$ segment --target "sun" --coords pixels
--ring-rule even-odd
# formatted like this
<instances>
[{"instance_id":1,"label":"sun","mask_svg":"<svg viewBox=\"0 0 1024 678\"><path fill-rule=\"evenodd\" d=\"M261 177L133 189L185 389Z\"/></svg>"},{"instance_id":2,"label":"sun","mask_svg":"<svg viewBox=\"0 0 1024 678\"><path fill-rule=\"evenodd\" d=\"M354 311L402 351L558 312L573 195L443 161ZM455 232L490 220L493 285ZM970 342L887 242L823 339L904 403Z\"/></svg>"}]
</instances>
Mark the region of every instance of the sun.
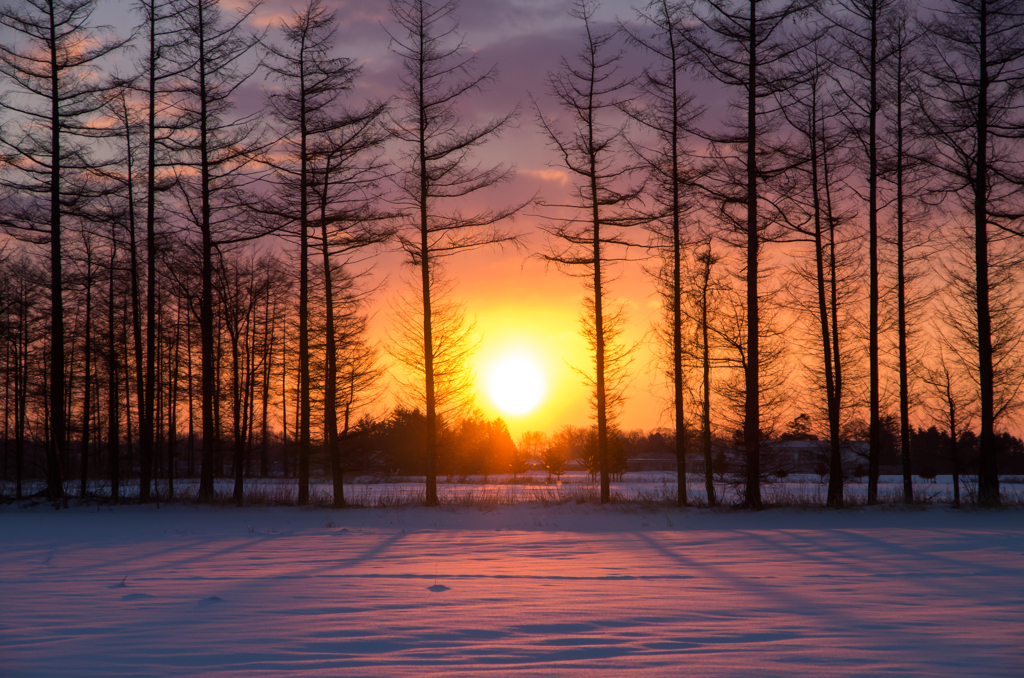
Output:
<instances>
[{"instance_id":1,"label":"sun","mask_svg":"<svg viewBox=\"0 0 1024 678\"><path fill-rule=\"evenodd\" d=\"M535 361L525 355L509 355L500 359L491 369L488 384L488 393L496 405L506 413L516 415L526 414L535 408L544 396L545 388L545 380Z\"/></svg>"}]
</instances>

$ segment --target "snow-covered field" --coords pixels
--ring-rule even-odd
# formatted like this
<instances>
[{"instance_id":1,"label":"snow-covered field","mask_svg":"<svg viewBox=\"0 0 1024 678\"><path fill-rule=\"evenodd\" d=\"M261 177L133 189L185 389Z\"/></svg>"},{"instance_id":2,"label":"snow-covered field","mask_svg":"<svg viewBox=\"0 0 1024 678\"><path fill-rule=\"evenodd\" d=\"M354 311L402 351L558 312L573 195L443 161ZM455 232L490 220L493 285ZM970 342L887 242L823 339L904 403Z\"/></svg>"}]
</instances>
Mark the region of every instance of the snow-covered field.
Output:
<instances>
[{"instance_id":1,"label":"snow-covered field","mask_svg":"<svg viewBox=\"0 0 1024 678\"><path fill-rule=\"evenodd\" d=\"M185 505L36 507L0 506L0 676L422 676L426 675L489 676L1024 676L1024 510L955 511L939 505L923 509L773 510L761 512L659 509L643 503L612 506L532 503L478 507L362 509L216 508Z\"/></svg>"},{"instance_id":2,"label":"snow-covered field","mask_svg":"<svg viewBox=\"0 0 1024 678\"><path fill-rule=\"evenodd\" d=\"M599 485L584 472L574 471L567 473L557 482L542 472L534 471L514 479L509 475L478 476L439 478L438 495L442 504L469 505L538 502L557 503L599 501ZM346 483L346 499L351 504L368 507L389 507L424 504L424 478L394 478L384 481L380 478L362 477ZM676 504L676 477L673 472L633 472L611 483L612 501ZM827 491L827 476L791 474L788 478L767 480L762 487L762 497L769 506L825 506ZM247 478L244 483L246 503L260 505L296 504L298 482L293 478ZM929 504L952 504L954 493L951 475L931 479L914 478L915 502ZM1004 476L1000 483L1001 498L1006 505L1024 506L1024 477ZM902 503L902 476L884 475L879 477L879 497L882 503ZM311 503L327 505L332 502L333 487L329 479L313 478L310 489ZM723 505L742 503L743 487L718 480L715 494ZM867 483L861 478L848 480L845 485L845 500L852 505L866 504ZM700 505L706 501L703 476L688 474L688 495L691 503ZM174 497L193 499L198 491L198 478L174 480ZM976 484L975 476L961 476L961 500L972 505ZM223 501L230 501L233 491L233 480L222 478L215 481L216 492ZM106 481L90 482L89 492L95 496L110 496L110 487ZM137 497L137 481L126 481L121 488L121 497ZM169 486L163 478L153 482L158 499L167 499ZM41 481L27 482L23 490L26 496L42 491L46 485ZM0 483L0 496L12 497L15 493L13 482ZM70 481L65 484L72 497L78 492L78 483Z\"/></svg>"}]
</instances>

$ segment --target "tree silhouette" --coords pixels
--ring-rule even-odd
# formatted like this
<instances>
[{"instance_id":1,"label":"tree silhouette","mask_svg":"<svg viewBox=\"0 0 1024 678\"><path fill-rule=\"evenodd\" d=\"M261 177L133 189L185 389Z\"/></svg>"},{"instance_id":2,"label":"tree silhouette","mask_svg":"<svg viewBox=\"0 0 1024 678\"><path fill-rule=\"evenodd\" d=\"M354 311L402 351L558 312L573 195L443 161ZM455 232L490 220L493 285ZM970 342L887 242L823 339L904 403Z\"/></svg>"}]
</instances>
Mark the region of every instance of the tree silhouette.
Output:
<instances>
[{"instance_id":1,"label":"tree silhouette","mask_svg":"<svg viewBox=\"0 0 1024 678\"><path fill-rule=\"evenodd\" d=\"M616 361L609 361L606 324L625 324L621 310L609 312L606 297L610 263L624 256L620 250L629 244L621 229L644 220L626 208L638 199L640 188L629 184L632 167L623 162L617 152L624 143L623 125L616 114L623 102L626 83L618 73L623 52L614 49L615 32L602 32L594 17L597 5L589 0L576 0L569 15L583 23L583 43L573 62L563 57L558 71L548 73L548 90L569 121L563 125L537 108L538 121L551 146L574 180L572 203L544 203L547 207L569 212L569 216L552 218L544 229L551 237L543 258L567 273L584 278L589 293L584 302L582 331L594 360L594 371L581 372L593 389L592 398L597 429L596 454L601 476L601 503L610 502L609 437L615 412L621 404L621 382L629 351L617 355ZM617 384L608 384L608 374L618 364Z\"/></svg>"},{"instance_id":2,"label":"tree silhouette","mask_svg":"<svg viewBox=\"0 0 1024 678\"><path fill-rule=\"evenodd\" d=\"M990 247L1006 233L1024 235L1024 205L1022 201L1024 177L1020 159L1020 129L1024 107L1024 13L1014 0L952 0L947 11L936 15L928 25L929 56L925 70L931 105L925 107L926 131L935 144L936 162L947 178L945 190L973 222L973 285L980 412L978 501L984 505L995 505L1000 502L994 426L996 419L996 380L993 341L993 310L991 306Z\"/></svg>"},{"instance_id":3,"label":"tree silhouette","mask_svg":"<svg viewBox=\"0 0 1024 678\"><path fill-rule=\"evenodd\" d=\"M471 194L507 181L512 170L502 165L484 169L472 161L472 152L512 124L515 111L477 125L463 123L457 108L469 95L483 89L497 79L495 67L477 74L473 55L469 57L455 17L456 1L434 3L429 0L390 0L389 7L398 25L397 30L389 31L391 49L402 62L399 108L392 114L393 134L402 147L396 183L395 203L408 212L397 236L410 264L419 270L418 289L422 299L421 326L422 392L426 421L426 504L437 505L436 465L439 424L438 420L435 351L438 345L448 343L446 337L435 338L434 317L436 270L444 259L466 250L514 241L514 234L497 226L520 211L524 204L466 214L460 205Z\"/></svg>"},{"instance_id":4,"label":"tree silhouette","mask_svg":"<svg viewBox=\"0 0 1024 678\"><path fill-rule=\"evenodd\" d=\"M688 227L696 207L695 184L697 177L696 164L687 146L694 121L703 113L703 108L696 105L694 96L683 89L682 76L691 65L687 42L683 35L691 26L683 5L665 0L654 0L645 11L637 11L645 29L654 29L654 35L650 37L635 31L628 31L630 41L658 59L656 66L646 69L638 85L640 95L636 102L627 102L624 108L628 115L654 136L656 144L650 147L634 142L632 145L649 177L647 188L656 208L648 224L654 244L668 264L660 271L668 288L665 297L670 309L671 345L671 370L677 466L677 494L679 506L687 506L686 465L687 427L684 408L683 339L682 299L684 283L682 279ZM713 491L709 500L714 504Z\"/></svg>"},{"instance_id":5,"label":"tree silhouette","mask_svg":"<svg viewBox=\"0 0 1024 678\"><path fill-rule=\"evenodd\" d=\"M813 6L814 0L752 0L732 3L727 0L699 0L692 5L695 29L687 34L694 49L693 54L703 72L738 93L733 107L743 115L727 122L727 131L707 135L713 143L713 170L704 183L716 215L736 237L736 245L745 250L746 313L745 347L743 351L745 410L743 424L746 465L745 506L759 510L763 506L760 494L761 383L760 328L759 258L763 243L772 237L771 229L778 224L778 212L767 198L765 181L786 167L771 147L777 143L778 110L769 104L776 94L791 85L783 61L801 45L785 34L794 20Z\"/></svg>"}]
</instances>

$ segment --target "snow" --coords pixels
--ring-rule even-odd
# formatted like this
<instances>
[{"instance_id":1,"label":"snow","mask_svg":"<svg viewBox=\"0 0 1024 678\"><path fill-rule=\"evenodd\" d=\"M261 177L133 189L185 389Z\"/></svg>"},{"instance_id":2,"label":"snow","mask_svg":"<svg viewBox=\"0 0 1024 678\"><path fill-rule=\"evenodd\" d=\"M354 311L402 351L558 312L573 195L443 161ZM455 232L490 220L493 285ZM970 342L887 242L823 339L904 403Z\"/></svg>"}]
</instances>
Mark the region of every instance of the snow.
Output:
<instances>
[{"instance_id":1,"label":"snow","mask_svg":"<svg viewBox=\"0 0 1024 678\"><path fill-rule=\"evenodd\" d=\"M1022 676L1024 664L1024 510L956 511L939 505L915 511L889 507L825 510L722 511L536 502L482 507L402 507L386 509L232 508L169 504L141 506L0 507L0 676L395 676L454 675L463 676Z\"/></svg>"},{"instance_id":2,"label":"snow","mask_svg":"<svg viewBox=\"0 0 1024 678\"><path fill-rule=\"evenodd\" d=\"M599 498L599 487L585 472L569 471L558 482L539 471L532 471L513 480L511 475L476 476L439 478L438 493L441 503L468 505L537 502L559 503L581 501L597 502ZM349 503L361 506L387 506L424 504L424 478L394 478L386 481L373 477L360 477L345 485L346 498ZM784 479L767 479L762 486L762 497L768 505L825 506L827 491L827 476L792 474ZM633 472L611 483L612 500L675 504L677 478L673 472ZM256 504L295 504L297 497L297 480L282 478L247 478L244 485L247 500ZM954 494L952 476L941 476L931 479L914 478L914 493L917 503L952 504ZM1001 498L1008 505L1024 505L1024 477L1004 476L1000 482ZM903 476L885 475L879 477L879 497L882 503L900 503L902 499ZM743 486L723 482L720 478L716 483L716 496L725 505L743 502ZM866 503L867 484L864 478L847 479L844 490L846 501L854 505ZM313 503L330 503L334 487L329 479L314 478L309 492ZM700 504L706 501L703 475L688 474L688 493L691 503ZM174 480L175 497L195 498L200 484L196 478ZM961 494L963 502L970 504L976 488L976 476L961 476ZM222 478L215 481L216 490L222 498L231 499L234 481ZM90 482L89 492L96 496L110 496L109 482ZM121 497L137 497L137 484L130 482L121 486ZM27 482L24 491L27 496L46 488L42 481ZM14 483L0 483L0 496L14 496ZM167 481L159 479L154 482L159 497L167 497ZM69 482L66 489L73 495L78 491L77 483Z\"/></svg>"}]
</instances>

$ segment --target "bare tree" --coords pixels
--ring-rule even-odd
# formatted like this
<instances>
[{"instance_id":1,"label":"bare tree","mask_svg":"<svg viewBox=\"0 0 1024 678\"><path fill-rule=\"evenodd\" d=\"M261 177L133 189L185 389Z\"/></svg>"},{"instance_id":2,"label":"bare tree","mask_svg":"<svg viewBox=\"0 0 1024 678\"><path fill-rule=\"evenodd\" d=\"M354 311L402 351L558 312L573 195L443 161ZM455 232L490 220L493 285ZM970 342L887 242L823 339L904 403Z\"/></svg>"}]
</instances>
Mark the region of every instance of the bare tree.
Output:
<instances>
[{"instance_id":1,"label":"bare tree","mask_svg":"<svg viewBox=\"0 0 1024 678\"><path fill-rule=\"evenodd\" d=\"M949 451L954 489L954 507L959 508L961 504L960 475L962 468L958 445L960 435L969 429L971 422L976 415L976 408L971 407L973 395L965 388L967 380L959 371L955 360L950 360L945 352L941 352L938 365L927 367L924 380L931 388L934 399L931 409L933 419L946 427L950 440L950 447Z\"/></svg>"},{"instance_id":2,"label":"bare tree","mask_svg":"<svg viewBox=\"0 0 1024 678\"><path fill-rule=\"evenodd\" d=\"M310 227L318 227L319 247L323 259L324 291L326 307L324 396L325 440L335 477L335 504L343 503L337 420L338 355L334 310L333 256L353 256L362 248L382 242L388 235L373 208L383 171L378 149L388 135L380 122L386 105L373 101L357 112L344 107L341 97L350 91L360 69L351 59L330 57L336 34L336 21L319 0L312 0L302 12L295 13L281 26L286 48L267 47L271 58L267 68L285 88L268 93L268 101L285 135L286 161L273 163L278 171L279 198L271 208L298 230L300 267L299 332L300 414L299 461L299 504L308 502L310 427L310 375L308 242Z\"/></svg>"},{"instance_id":3,"label":"bare tree","mask_svg":"<svg viewBox=\"0 0 1024 678\"><path fill-rule=\"evenodd\" d=\"M1021 164L1021 126L1024 122L1024 12L1016 0L951 0L948 10L939 13L927 24L929 52L925 74L931 104L925 108L927 134L934 140L937 166L946 173L946 191L955 206L973 219L974 297L980 416L979 502L986 506L1000 503L994 427L996 419L996 371L993 342L994 328L990 296L992 291L990 252L991 242L1007 232L1024 236L1024 169Z\"/></svg>"},{"instance_id":4,"label":"bare tree","mask_svg":"<svg viewBox=\"0 0 1024 678\"><path fill-rule=\"evenodd\" d=\"M156 426L153 409L155 392L156 338L157 258L158 193L169 190L174 180L159 176L165 159L160 157L160 150L177 128L186 126L189 122L187 117L169 121L173 108L166 91L171 83L195 65L188 60L175 60L167 58L187 39L182 20L185 7L179 0L138 0L136 8L143 16L145 41L143 70L132 85L146 97L144 122L146 134L144 145L146 158L144 172L145 181L146 271L145 355L142 350L139 272L137 268L134 203L132 207L130 249L133 262L132 270L135 355L138 389L140 457L140 500L144 502L149 500L153 458L153 437ZM126 136L132 134L127 105L123 111ZM134 173L129 169L127 178L130 191Z\"/></svg>"},{"instance_id":5,"label":"bare tree","mask_svg":"<svg viewBox=\"0 0 1024 678\"><path fill-rule=\"evenodd\" d=\"M869 363L869 466L868 504L876 504L880 447L879 305L880 292L878 212L879 153L880 69L889 54L882 33L886 17L895 4L895 0L837 0L838 15L832 18L838 41L844 48L841 58L835 60L852 78L845 92L850 127L855 133L866 163L869 263L868 321Z\"/></svg>"},{"instance_id":6,"label":"bare tree","mask_svg":"<svg viewBox=\"0 0 1024 678\"><path fill-rule=\"evenodd\" d=\"M130 316L134 353L136 398L138 410L140 460L139 487L139 500L145 503L150 499L152 469L152 432L148 422L153 416L147 407L146 372L146 355L143 350L143 321L141 307L141 270L137 237L137 223L139 167L141 150L139 137L144 124L138 119L130 98L130 91L128 85L118 85L105 110L117 122L109 129L115 138L114 156L116 163L101 174L112 182L124 200L125 218L114 220L126 231L129 265L131 312ZM125 369L130 363L125 355ZM153 283L148 286L155 288Z\"/></svg>"},{"instance_id":7,"label":"bare tree","mask_svg":"<svg viewBox=\"0 0 1024 678\"><path fill-rule=\"evenodd\" d=\"M744 357L745 381L744 445L746 456L746 489L744 502L747 507L759 509L763 506L760 495L760 448L761 428L760 393L760 328L759 259L764 241L770 240L778 218L766 196L765 180L782 170L768 140L778 127L778 111L770 103L777 93L789 86L789 78L782 68L787 57L801 45L788 39L787 30L795 19L812 8L816 0L695 0L690 7L697 27L690 34L695 57L702 71L738 94L733 106L743 116L727 121L727 130L706 135L713 141L713 171L705 184L717 217L736 235L736 244L745 250L746 322Z\"/></svg>"},{"instance_id":8,"label":"bare tree","mask_svg":"<svg viewBox=\"0 0 1024 678\"><path fill-rule=\"evenodd\" d=\"M621 229L644 220L627 208L638 198L641 189L630 182L633 166L623 162L617 152L624 143L624 121L617 115L625 97L626 83L618 72L623 52L615 48L616 32L603 32L594 17L597 5L589 0L577 0L569 14L583 23L583 43L574 60L562 59L559 70L548 74L548 88L553 99L567 115L568 123L561 127L557 119L537 110L538 120L552 148L575 181L571 204L545 203L547 207L567 212L568 216L554 216L544 229L550 236L548 248L542 257L567 273L583 278L590 293L585 302L583 332L595 360L593 375L585 374L595 390L592 395L597 429L597 449L601 480L601 503L610 502L609 456L610 409L609 396L606 323L624 321L620 313L606 311L609 265L624 257L623 248L629 245Z\"/></svg>"},{"instance_id":9,"label":"bare tree","mask_svg":"<svg viewBox=\"0 0 1024 678\"><path fill-rule=\"evenodd\" d=\"M793 270L797 282L806 282L814 288L815 304L799 298L800 292L794 292L796 306L814 319L817 348L813 351L821 355L820 369L815 369L824 396L830 450L828 458L829 478L827 506L842 507L844 491L841 446L841 415L844 405L844 363L840 340L846 326L840 312L840 300L848 301L855 286L841 271L850 267L841 250L840 233L852 218L852 214L843 214L838 207L841 203L839 187L844 184L849 172L843 170L847 134L837 120L841 113L835 102L836 86L832 65L836 60L836 49L822 34L793 58L803 77L789 89L779 94L780 105L790 125L802 135L801 143L789 151L795 165L780 192L786 205L785 220L791 232L789 240L804 240L813 243L813 264L807 265L798 260Z\"/></svg>"},{"instance_id":10,"label":"bare tree","mask_svg":"<svg viewBox=\"0 0 1024 678\"><path fill-rule=\"evenodd\" d=\"M311 420L310 397L309 286L309 240L311 212L317 202L312 193L311 169L314 143L342 125L337 109L338 100L350 87L359 70L351 59L329 56L335 42L335 18L319 0L311 0L301 12L294 12L280 27L286 45L281 48L268 44L268 70L283 87L268 92L267 101L274 116L281 126L284 162L274 162L278 178L278 200L274 210L298 236L299 248L298 366L299 382L299 478L298 504L307 504L309 495L310 432Z\"/></svg>"},{"instance_id":11,"label":"bare tree","mask_svg":"<svg viewBox=\"0 0 1024 678\"><path fill-rule=\"evenodd\" d=\"M272 288L281 284L280 276L281 268L273 256L259 256L256 251L223 253L219 260L215 289L218 295L218 307L230 349L230 367L233 456L232 464L235 480L233 499L237 505L243 504L245 457L251 425L251 395L257 375L263 366L256 361L263 355L255 342L258 311L265 298L271 295Z\"/></svg>"},{"instance_id":12,"label":"bare tree","mask_svg":"<svg viewBox=\"0 0 1024 678\"><path fill-rule=\"evenodd\" d=\"M701 438L704 464L705 486L708 506L715 506L717 502L714 487L711 420L712 367L711 328L715 294L719 291L713 276L713 267L722 259L714 254L709 240L705 251L697 255L695 262L699 265L697 283L689 289L695 311L694 318L699 337L701 381Z\"/></svg>"},{"instance_id":13,"label":"bare tree","mask_svg":"<svg viewBox=\"0 0 1024 678\"><path fill-rule=\"evenodd\" d=\"M108 476L110 483L111 502L118 503L120 495L120 433L119 404L120 382L116 324L116 290L118 257L117 244L117 220L111 220L109 259L107 266L108 285L106 303L106 349L105 353L107 372L107 436Z\"/></svg>"},{"instance_id":14,"label":"bare tree","mask_svg":"<svg viewBox=\"0 0 1024 678\"><path fill-rule=\"evenodd\" d=\"M74 255L74 265L84 298L84 314L82 336L83 374L82 401L80 428L80 471L79 498L85 498L88 492L90 437L93 420L93 404L92 391L94 367L93 356L95 349L93 342L93 315L94 309L93 292L99 281L98 260L98 245L94 234L83 228L79 234L80 241L78 251Z\"/></svg>"},{"instance_id":15,"label":"bare tree","mask_svg":"<svg viewBox=\"0 0 1024 678\"><path fill-rule=\"evenodd\" d=\"M914 128L922 107L920 47L923 34L912 15L913 8L907 2L899 2L885 14L882 35L886 43L885 50L889 56L881 65L880 105L888 120L886 133L890 146L880 159L879 179L888 183L893 194L895 227L897 312L896 324L899 384L900 436L904 502L913 502L910 413L912 402L910 385L911 375L910 341L914 333L911 323L915 317L919 318L929 295L913 290L915 281L924 275L922 264L925 257L918 252L928 239L923 226L928 211L920 198L930 178L926 163L920 156L919 150L923 145L916 137Z\"/></svg>"},{"instance_id":16,"label":"bare tree","mask_svg":"<svg viewBox=\"0 0 1024 678\"><path fill-rule=\"evenodd\" d=\"M683 72L692 65L688 53L688 44L682 34L691 26L683 5L669 0L653 0L644 11L637 11L644 30L654 29L654 36L627 30L629 40L657 59L657 65L645 70L639 84L640 96L636 102L627 103L624 111L654 137L654 145L631 143L649 176L648 190L656 209L649 224L654 245L669 263L664 271L668 284L666 299L671 309L671 370L677 466L677 494L679 506L687 505L686 468L686 422L683 398L685 377L683 373L682 278L688 227L697 204L694 194L697 167L687 146L694 122L704 111L694 103L694 96L683 89ZM713 489L708 500L714 504Z\"/></svg>"},{"instance_id":17,"label":"bare tree","mask_svg":"<svg viewBox=\"0 0 1024 678\"><path fill-rule=\"evenodd\" d=\"M512 172L505 164L484 169L472 161L473 151L511 125L515 118L515 111L478 125L464 124L457 107L472 93L483 90L497 78L495 67L479 73L459 31L454 0L439 2L428 0L390 0L389 6L398 26L390 35L390 47L403 63L398 97L400 105L392 117L394 138L403 146L396 178L396 203L408 213L398 236L409 263L419 270L419 291L422 296L422 349L426 427L426 504L437 505L436 464L438 430L434 356L435 347L447 340L433 337L434 271L445 258L467 250L514 241L514 234L498 226L526 206L521 204L467 214L460 205L471 194L507 181Z\"/></svg>"}]
</instances>

